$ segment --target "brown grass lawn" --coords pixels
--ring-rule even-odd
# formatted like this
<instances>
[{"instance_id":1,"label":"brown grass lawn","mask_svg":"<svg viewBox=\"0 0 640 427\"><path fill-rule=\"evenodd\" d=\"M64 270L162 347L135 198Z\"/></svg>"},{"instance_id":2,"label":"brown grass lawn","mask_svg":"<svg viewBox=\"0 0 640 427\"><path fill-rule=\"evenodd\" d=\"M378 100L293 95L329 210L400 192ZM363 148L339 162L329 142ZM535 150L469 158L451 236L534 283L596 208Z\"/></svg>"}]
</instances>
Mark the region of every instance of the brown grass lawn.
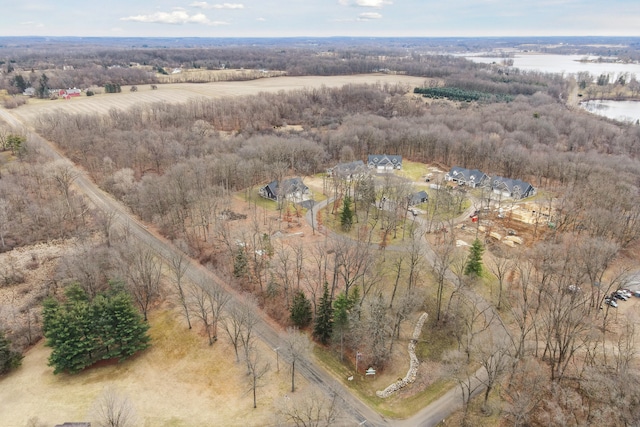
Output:
<instances>
[{"instance_id":1,"label":"brown grass lawn","mask_svg":"<svg viewBox=\"0 0 640 427\"><path fill-rule=\"evenodd\" d=\"M93 368L76 375L54 375L46 360L51 350L40 343L28 351L21 368L0 381L0 426L5 427L25 427L30 419L36 418L44 425L50 426L67 421L93 421L91 408L103 389L110 385L129 398L135 408L138 426L152 427L171 426L260 426L273 424L274 405L290 391L290 374L287 365L280 360L280 373L276 372L275 352L268 348L261 348L261 353L272 365L265 378L265 386L258 390L257 409L253 409L253 401L243 363L236 363L233 350L223 335L213 347L207 346L207 340L195 330L189 331L173 310L161 309L150 316L152 347L132 359L116 365ZM311 388L301 376L296 377L296 394Z\"/></svg>"}]
</instances>

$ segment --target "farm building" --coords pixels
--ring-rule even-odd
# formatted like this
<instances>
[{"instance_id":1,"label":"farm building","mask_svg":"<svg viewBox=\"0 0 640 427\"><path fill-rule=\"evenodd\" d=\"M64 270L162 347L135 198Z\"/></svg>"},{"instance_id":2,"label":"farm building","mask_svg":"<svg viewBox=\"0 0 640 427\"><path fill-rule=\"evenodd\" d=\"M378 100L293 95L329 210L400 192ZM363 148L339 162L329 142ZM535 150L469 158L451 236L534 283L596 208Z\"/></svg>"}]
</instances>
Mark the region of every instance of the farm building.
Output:
<instances>
[{"instance_id":1,"label":"farm building","mask_svg":"<svg viewBox=\"0 0 640 427\"><path fill-rule=\"evenodd\" d=\"M76 97L81 95L81 90L76 88L70 88L68 89L59 89L58 92L58 96L65 97Z\"/></svg>"},{"instance_id":2,"label":"farm building","mask_svg":"<svg viewBox=\"0 0 640 427\"><path fill-rule=\"evenodd\" d=\"M473 188L478 187L485 185L489 181L489 177L484 173L478 170L473 170L455 166L445 175L445 180L455 182L459 185L465 185Z\"/></svg>"},{"instance_id":3,"label":"farm building","mask_svg":"<svg viewBox=\"0 0 640 427\"><path fill-rule=\"evenodd\" d=\"M386 155L368 155L368 167L374 169L381 171L398 170L402 168L402 156L398 155Z\"/></svg>"}]
</instances>

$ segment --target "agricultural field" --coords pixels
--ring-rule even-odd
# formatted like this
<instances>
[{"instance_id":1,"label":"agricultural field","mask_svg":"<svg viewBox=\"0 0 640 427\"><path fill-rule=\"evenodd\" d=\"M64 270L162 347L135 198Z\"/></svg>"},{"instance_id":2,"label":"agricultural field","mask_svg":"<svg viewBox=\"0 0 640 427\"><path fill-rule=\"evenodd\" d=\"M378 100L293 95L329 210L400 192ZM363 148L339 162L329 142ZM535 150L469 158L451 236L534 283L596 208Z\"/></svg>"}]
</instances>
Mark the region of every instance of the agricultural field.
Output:
<instances>
[{"instance_id":1,"label":"agricultural field","mask_svg":"<svg viewBox=\"0 0 640 427\"><path fill-rule=\"evenodd\" d=\"M281 77L265 78L247 81L225 81L209 83L179 83L159 84L157 90L153 90L150 85L137 86L137 91L131 93L130 86L122 86L122 93L112 94L98 94L91 97L84 96L67 100L62 99L50 100L30 99L28 104L12 111L12 113L25 123L31 123L39 114L55 111L62 111L73 114L89 114L96 113L105 114L111 109L127 109L137 104L146 104L159 102L174 103L182 103L191 99L203 97L210 98L219 98L255 95L260 92L268 92L273 93L307 88L338 87L349 84L403 84L411 87L424 84L425 79L411 76L379 74L348 76L321 76Z\"/></svg>"}]
</instances>

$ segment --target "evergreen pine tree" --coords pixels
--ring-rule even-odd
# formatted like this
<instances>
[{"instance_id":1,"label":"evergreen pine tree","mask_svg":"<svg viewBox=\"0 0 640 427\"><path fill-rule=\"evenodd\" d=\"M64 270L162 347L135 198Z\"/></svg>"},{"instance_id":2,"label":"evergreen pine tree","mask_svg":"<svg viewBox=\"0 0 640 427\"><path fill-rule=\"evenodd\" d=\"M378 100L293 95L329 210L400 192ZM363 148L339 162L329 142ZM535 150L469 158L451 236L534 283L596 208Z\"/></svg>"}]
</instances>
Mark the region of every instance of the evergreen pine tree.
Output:
<instances>
[{"instance_id":1,"label":"evergreen pine tree","mask_svg":"<svg viewBox=\"0 0 640 427\"><path fill-rule=\"evenodd\" d=\"M484 249L479 239L475 239L470 249L470 252L468 260L465 266L464 274L467 275L480 276L482 273L482 256Z\"/></svg>"},{"instance_id":2,"label":"evergreen pine tree","mask_svg":"<svg viewBox=\"0 0 640 427\"><path fill-rule=\"evenodd\" d=\"M333 309L327 282L325 282L324 287L323 294L320 300L318 311L316 316L313 334L315 338L319 340L322 344L326 345L331 337L333 328Z\"/></svg>"},{"instance_id":3,"label":"evergreen pine tree","mask_svg":"<svg viewBox=\"0 0 640 427\"><path fill-rule=\"evenodd\" d=\"M239 247L236 253L234 260L234 269L233 273L236 278L238 278L246 276L248 272L248 259L244 249L244 247Z\"/></svg>"},{"instance_id":4,"label":"evergreen pine tree","mask_svg":"<svg viewBox=\"0 0 640 427\"><path fill-rule=\"evenodd\" d=\"M104 343L108 339L116 344L116 350L109 353L109 358L116 357L123 360L139 351L143 350L149 347L150 338L147 334L149 327L148 323L144 321L143 316L136 310L129 294L121 292L108 299L108 309L109 317L112 321L111 336L106 335L102 338Z\"/></svg>"},{"instance_id":5,"label":"evergreen pine tree","mask_svg":"<svg viewBox=\"0 0 640 427\"><path fill-rule=\"evenodd\" d=\"M312 310L311 303L302 291L297 291L294 295L290 312L291 319L294 325L300 327L298 328L303 328L309 325L312 319Z\"/></svg>"},{"instance_id":6,"label":"evergreen pine tree","mask_svg":"<svg viewBox=\"0 0 640 427\"><path fill-rule=\"evenodd\" d=\"M0 375L6 374L11 370L16 368L21 365L21 362L23 358L22 354L16 351L11 348L11 342L7 339L2 331L0 331Z\"/></svg>"},{"instance_id":7,"label":"evergreen pine tree","mask_svg":"<svg viewBox=\"0 0 640 427\"><path fill-rule=\"evenodd\" d=\"M341 215L341 224L343 231L348 232L351 228L353 224L353 212L351 208L351 200L348 196L344 198L343 207Z\"/></svg>"}]
</instances>

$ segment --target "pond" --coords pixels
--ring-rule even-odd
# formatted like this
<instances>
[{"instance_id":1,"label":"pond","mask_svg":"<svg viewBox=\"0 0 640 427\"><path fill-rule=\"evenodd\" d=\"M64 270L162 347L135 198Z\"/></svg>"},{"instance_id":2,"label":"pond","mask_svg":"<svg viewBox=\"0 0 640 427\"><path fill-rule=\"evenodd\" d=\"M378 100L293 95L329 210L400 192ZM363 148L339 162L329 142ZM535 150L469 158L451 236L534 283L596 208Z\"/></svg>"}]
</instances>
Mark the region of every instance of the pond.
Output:
<instances>
[{"instance_id":1,"label":"pond","mask_svg":"<svg viewBox=\"0 0 640 427\"><path fill-rule=\"evenodd\" d=\"M622 122L628 122L635 123L640 121L640 102L636 101L620 101L598 100L593 100L580 103L580 106L584 109L592 113Z\"/></svg>"}]
</instances>

